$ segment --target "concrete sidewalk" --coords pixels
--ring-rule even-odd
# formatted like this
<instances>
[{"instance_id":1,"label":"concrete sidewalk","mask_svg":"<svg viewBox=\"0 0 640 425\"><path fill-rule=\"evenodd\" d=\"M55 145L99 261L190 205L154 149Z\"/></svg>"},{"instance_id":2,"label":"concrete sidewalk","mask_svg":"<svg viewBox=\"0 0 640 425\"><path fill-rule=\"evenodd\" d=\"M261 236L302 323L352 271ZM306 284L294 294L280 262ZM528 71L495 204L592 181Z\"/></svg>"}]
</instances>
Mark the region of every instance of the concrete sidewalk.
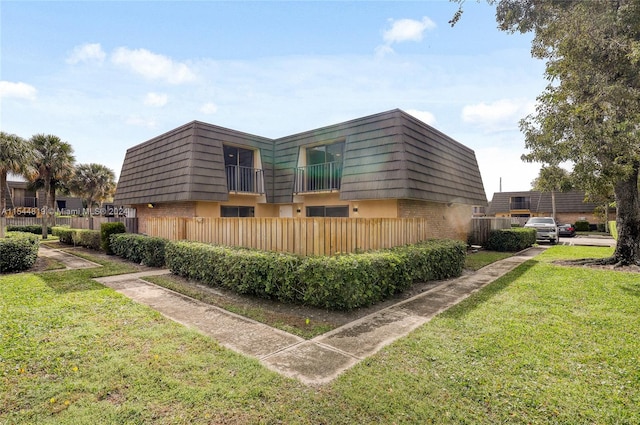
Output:
<instances>
[{"instance_id":1,"label":"concrete sidewalk","mask_svg":"<svg viewBox=\"0 0 640 425\"><path fill-rule=\"evenodd\" d=\"M50 258L60 262L65 265L66 269L82 269L98 267L102 267L102 265L93 262L57 249L51 248L44 244L40 244L38 252L39 256Z\"/></svg>"},{"instance_id":2,"label":"concrete sidewalk","mask_svg":"<svg viewBox=\"0 0 640 425\"><path fill-rule=\"evenodd\" d=\"M257 358L268 368L289 377L295 378L306 384L313 385L328 383L342 372L399 338L403 337L441 312L458 303L472 294L541 252L546 248L531 248L514 256L489 265L472 274L445 281L430 290L312 339L307 340L204 303L175 292L141 280L142 276L168 274L168 269L94 279L136 301L154 308L167 317L212 337L222 345L240 353Z\"/></svg>"}]
</instances>

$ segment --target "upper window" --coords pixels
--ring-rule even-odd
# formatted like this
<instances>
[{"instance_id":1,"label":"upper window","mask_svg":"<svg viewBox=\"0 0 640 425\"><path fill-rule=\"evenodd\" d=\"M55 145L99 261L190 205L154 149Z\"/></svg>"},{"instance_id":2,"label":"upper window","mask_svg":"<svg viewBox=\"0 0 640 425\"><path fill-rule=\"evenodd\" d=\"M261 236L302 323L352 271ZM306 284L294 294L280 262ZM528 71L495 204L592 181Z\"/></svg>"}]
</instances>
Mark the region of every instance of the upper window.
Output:
<instances>
[{"instance_id":1,"label":"upper window","mask_svg":"<svg viewBox=\"0 0 640 425\"><path fill-rule=\"evenodd\" d=\"M254 168L254 152L253 150L232 146L224 145L223 148L228 190L231 192L263 193L262 182L262 170Z\"/></svg>"},{"instance_id":2,"label":"upper window","mask_svg":"<svg viewBox=\"0 0 640 425\"><path fill-rule=\"evenodd\" d=\"M325 145L315 146L307 148L307 165L315 165L342 161L342 158L345 142L339 142Z\"/></svg>"},{"instance_id":3,"label":"upper window","mask_svg":"<svg viewBox=\"0 0 640 425\"><path fill-rule=\"evenodd\" d=\"M528 196L517 196L515 197L511 197L510 202L510 209L512 210L525 209L530 209L530 197Z\"/></svg>"},{"instance_id":4,"label":"upper window","mask_svg":"<svg viewBox=\"0 0 640 425\"><path fill-rule=\"evenodd\" d=\"M321 191L330 191L340 189L342 169L343 154L345 143L343 142L314 146L306 148L306 166L296 168L294 188L294 193Z\"/></svg>"}]
</instances>

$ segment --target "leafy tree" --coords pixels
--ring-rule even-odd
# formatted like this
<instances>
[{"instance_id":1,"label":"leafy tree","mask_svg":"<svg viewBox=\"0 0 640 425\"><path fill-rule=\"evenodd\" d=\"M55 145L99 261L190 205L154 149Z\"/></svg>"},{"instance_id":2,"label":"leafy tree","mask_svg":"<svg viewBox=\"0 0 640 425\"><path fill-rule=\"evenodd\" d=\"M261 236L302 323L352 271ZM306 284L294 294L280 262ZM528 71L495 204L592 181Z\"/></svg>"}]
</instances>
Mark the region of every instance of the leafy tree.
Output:
<instances>
[{"instance_id":1,"label":"leafy tree","mask_svg":"<svg viewBox=\"0 0 640 425\"><path fill-rule=\"evenodd\" d=\"M556 211L555 192L566 192L572 190L573 186L570 173L563 168L557 165L549 165L542 167L537 178L532 181L532 188L537 191L544 192L550 192L552 197L552 216L556 219Z\"/></svg>"},{"instance_id":2,"label":"leafy tree","mask_svg":"<svg viewBox=\"0 0 640 425\"><path fill-rule=\"evenodd\" d=\"M0 132L0 231L0 239L5 236L5 221L6 202L7 178L8 172L13 172L19 174L27 172L33 159L33 154L26 140L16 135Z\"/></svg>"},{"instance_id":3,"label":"leafy tree","mask_svg":"<svg viewBox=\"0 0 640 425\"><path fill-rule=\"evenodd\" d=\"M75 167L74 173L69 183L69 187L71 192L86 199L87 208L91 209L96 201L101 203L113 196L116 187L115 174L112 170L103 165L94 163L88 164L80 164Z\"/></svg>"},{"instance_id":4,"label":"leafy tree","mask_svg":"<svg viewBox=\"0 0 640 425\"><path fill-rule=\"evenodd\" d=\"M487 0L491 4L497 4L496 15L499 29L510 32L533 32L532 56L546 61L546 76L550 83L539 97L536 112L520 122L528 152L524 160L550 164L573 161L573 177L592 194L605 194L613 188L617 211L617 226L619 235L615 252L611 258L594 262L619 265L640 264L640 195L638 189L640 163L640 2L635 0ZM463 9L459 9L451 21L452 25L460 18Z\"/></svg>"},{"instance_id":5,"label":"leafy tree","mask_svg":"<svg viewBox=\"0 0 640 425\"><path fill-rule=\"evenodd\" d=\"M71 176L75 160L72 146L68 143L63 141L58 137L54 135L36 134L29 140L33 148L35 157L34 163L36 171L29 175L31 181L35 181L39 179L43 181L45 200L45 213L43 213L42 234L43 239L47 239L47 223L48 215L52 214L54 210L55 200L55 180L63 180Z\"/></svg>"}]
</instances>

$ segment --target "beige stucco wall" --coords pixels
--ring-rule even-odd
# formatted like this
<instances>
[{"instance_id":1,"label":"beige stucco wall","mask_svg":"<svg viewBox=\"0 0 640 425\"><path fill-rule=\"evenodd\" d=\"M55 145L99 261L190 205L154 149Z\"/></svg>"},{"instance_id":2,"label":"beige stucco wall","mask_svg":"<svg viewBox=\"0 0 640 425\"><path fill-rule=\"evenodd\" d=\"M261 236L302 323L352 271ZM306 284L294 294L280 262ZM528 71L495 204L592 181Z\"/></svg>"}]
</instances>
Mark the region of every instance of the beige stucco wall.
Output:
<instances>
[{"instance_id":1,"label":"beige stucco wall","mask_svg":"<svg viewBox=\"0 0 640 425\"><path fill-rule=\"evenodd\" d=\"M448 204L425 201L411 200L399 200L398 205L399 217L405 218L416 217L424 217L430 219L430 225L433 230L433 237L458 239L466 242L469 233L471 229L472 206L463 204Z\"/></svg>"},{"instance_id":2,"label":"beige stucco wall","mask_svg":"<svg viewBox=\"0 0 640 425\"><path fill-rule=\"evenodd\" d=\"M146 218L155 217L194 217L196 214L196 202L180 202L178 203L170 203L164 204L158 203L154 203L151 209L148 204L133 205L132 207L136 209L136 215L138 218L138 233L146 233Z\"/></svg>"}]
</instances>

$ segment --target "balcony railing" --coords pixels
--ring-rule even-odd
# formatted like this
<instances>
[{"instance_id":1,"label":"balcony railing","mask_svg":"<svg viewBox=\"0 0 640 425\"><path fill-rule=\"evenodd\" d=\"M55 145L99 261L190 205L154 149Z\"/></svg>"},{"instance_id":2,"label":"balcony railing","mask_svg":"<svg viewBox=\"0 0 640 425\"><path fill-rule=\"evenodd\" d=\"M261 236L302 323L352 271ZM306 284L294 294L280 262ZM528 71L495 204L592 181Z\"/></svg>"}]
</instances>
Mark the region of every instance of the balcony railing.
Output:
<instances>
[{"instance_id":1,"label":"balcony railing","mask_svg":"<svg viewBox=\"0 0 640 425\"><path fill-rule=\"evenodd\" d=\"M246 193L256 193L263 194L264 192L263 170L250 167L237 166L233 165L227 165L226 170L227 184L229 192Z\"/></svg>"},{"instance_id":2,"label":"balcony railing","mask_svg":"<svg viewBox=\"0 0 640 425\"><path fill-rule=\"evenodd\" d=\"M295 168L294 193L314 192L338 190L340 189L342 170L342 162L331 162Z\"/></svg>"},{"instance_id":3,"label":"balcony railing","mask_svg":"<svg viewBox=\"0 0 640 425\"><path fill-rule=\"evenodd\" d=\"M26 207L33 208L38 207L37 197L24 197L20 200L17 199L13 202L15 202L15 207Z\"/></svg>"},{"instance_id":4,"label":"balcony railing","mask_svg":"<svg viewBox=\"0 0 640 425\"><path fill-rule=\"evenodd\" d=\"M530 206L531 206L530 200L512 200L510 203L510 209L513 210L530 210Z\"/></svg>"}]
</instances>

